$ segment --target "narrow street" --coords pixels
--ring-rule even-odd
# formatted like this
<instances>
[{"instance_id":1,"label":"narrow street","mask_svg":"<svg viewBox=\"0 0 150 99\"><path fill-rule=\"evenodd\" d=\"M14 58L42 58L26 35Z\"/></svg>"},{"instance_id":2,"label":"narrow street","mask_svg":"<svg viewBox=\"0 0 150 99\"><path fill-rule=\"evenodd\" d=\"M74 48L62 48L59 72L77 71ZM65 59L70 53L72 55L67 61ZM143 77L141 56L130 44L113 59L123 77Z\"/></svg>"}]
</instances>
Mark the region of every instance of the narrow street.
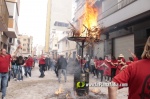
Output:
<instances>
[{"instance_id":1,"label":"narrow street","mask_svg":"<svg viewBox=\"0 0 150 99\"><path fill-rule=\"evenodd\" d=\"M54 72L55 71L47 71L45 72L45 76L44 78L40 78L38 77L39 75L38 65L36 63L36 67L32 70L32 76L33 77L29 78L24 77L24 81L14 81L12 78L10 82L9 81L9 86L7 90L7 94L6 99L75 99L74 95L73 94L73 75L68 75L67 78L68 79L66 83L62 80L61 84L58 83L56 76ZM92 95L92 97L86 98L83 99L108 99L107 98L103 96L107 96L107 87L90 87L90 91L89 95ZM125 88L118 91L118 99L127 99L127 89ZM92 75L90 75L90 83L98 82L99 81L95 78L92 78ZM61 86L61 92L65 94L64 96L59 95L55 93ZM101 92L97 95L94 95L92 92L92 90L98 90ZM102 97L100 98L98 96L102 95ZM63 79L63 76L62 77Z\"/></svg>"}]
</instances>

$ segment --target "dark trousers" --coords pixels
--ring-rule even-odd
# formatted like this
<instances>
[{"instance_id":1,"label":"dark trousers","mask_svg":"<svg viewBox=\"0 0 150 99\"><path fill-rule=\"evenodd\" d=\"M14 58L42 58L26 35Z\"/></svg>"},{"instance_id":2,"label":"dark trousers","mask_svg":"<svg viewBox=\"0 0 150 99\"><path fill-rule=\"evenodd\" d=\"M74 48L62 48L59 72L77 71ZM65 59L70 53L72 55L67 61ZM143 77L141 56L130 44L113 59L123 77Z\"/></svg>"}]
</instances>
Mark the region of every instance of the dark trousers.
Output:
<instances>
[{"instance_id":1,"label":"dark trousers","mask_svg":"<svg viewBox=\"0 0 150 99\"><path fill-rule=\"evenodd\" d=\"M116 68L111 68L111 80L112 80L116 73Z\"/></svg>"},{"instance_id":2,"label":"dark trousers","mask_svg":"<svg viewBox=\"0 0 150 99\"><path fill-rule=\"evenodd\" d=\"M25 70L25 75L27 78L27 73L31 78L31 73L32 67L27 66L29 67L27 67L26 65Z\"/></svg>"},{"instance_id":3,"label":"dark trousers","mask_svg":"<svg viewBox=\"0 0 150 99\"><path fill-rule=\"evenodd\" d=\"M45 66L46 70L50 70L50 65L47 65Z\"/></svg>"},{"instance_id":4,"label":"dark trousers","mask_svg":"<svg viewBox=\"0 0 150 99\"><path fill-rule=\"evenodd\" d=\"M97 78L99 78L99 72L101 75L101 81L103 81L103 77L104 71L102 70L95 70L97 71L96 76L97 74Z\"/></svg>"},{"instance_id":5,"label":"dark trousers","mask_svg":"<svg viewBox=\"0 0 150 99\"><path fill-rule=\"evenodd\" d=\"M45 64L41 64L39 65L40 69L39 70L41 74L39 75L42 77L46 76L44 74L45 68Z\"/></svg>"},{"instance_id":6,"label":"dark trousers","mask_svg":"<svg viewBox=\"0 0 150 99\"><path fill-rule=\"evenodd\" d=\"M92 72L94 75L95 77L96 73L96 69L94 65L91 65L92 71Z\"/></svg>"},{"instance_id":7,"label":"dark trousers","mask_svg":"<svg viewBox=\"0 0 150 99\"><path fill-rule=\"evenodd\" d=\"M110 76L106 75L105 76L105 80L109 81L110 80Z\"/></svg>"},{"instance_id":8,"label":"dark trousers","mask_svg":"<svg viewBox=\"0 0 150 99\"><path fill-rule=\"evenodd\" d=\"M55 66L55 73L58 78L58 70Z\"/></svg>"}]
</instances>

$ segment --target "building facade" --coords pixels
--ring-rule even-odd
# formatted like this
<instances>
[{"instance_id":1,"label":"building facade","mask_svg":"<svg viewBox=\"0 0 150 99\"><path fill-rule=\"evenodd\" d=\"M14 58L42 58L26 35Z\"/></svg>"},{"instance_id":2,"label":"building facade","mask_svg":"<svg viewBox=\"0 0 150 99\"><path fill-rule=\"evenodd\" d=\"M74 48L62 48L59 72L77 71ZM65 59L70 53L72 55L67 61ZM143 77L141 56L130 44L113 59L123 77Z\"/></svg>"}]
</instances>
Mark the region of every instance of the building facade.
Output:
<instances>
[{"instance_id":1,"label":"building facade","mask_svg":"<svg viewBox=\"0 0 150 99\"><path fill-rule=\"evenodd\" d=\"M128 57L131 57L131 55L129 51L127 50L129 49L138 56L139 59L143 51L144 45L149 35L150 37L150 5L149 7L150 1L148 0L93 0L93 2L91 2L92 5L97 7L99 12L98 20L98 24L103 25L104 28L105 26L105 30L102 36L103 39L98 44L94 45L94 49L93 55L98 55L98 57L103 57L106 55L112 55L118 57L119 54L124 54L125 58L128 59ZM85 0L76 0L78 6L76 12L76 22L79 23L79 20L83 13L83 5L85 4Z\"/></svg>"},{"instance_id":2,"label":"building facade","mask_svg":"<svg viewBox=\"0 0 150 99\"><path fill-rule=\"evenodd\" d=\"M63 57L75 59L76 57L77 52L75 51L77 51L76 42L68 40L69 32L70 31L64 31L62 34L61 38L59 38L58 45L58 54L62 54L65 56Z\"/></svg>"},{"instance_id":3,"label":"building facade","mask_svg":"<svg viewBox=\"0 0 150 99\"><path fill-rule=\"evenodd\" d=\"M33 45L33 37L32 36L24 35L20 35L19 34L18 39L20 42L22 47L21 54L24 56L32 55L32 51L33 53L32 49L33 50L32 46L33 47L32 43Z\"/></svg>"},{"instance_id":4,"label":"building facade","mask_svg":"<svg viewBox=\"0 0 150 99\"><path fill-rule=\"evenodd\" d=\"M6 49L8 53L13 54L16 49L17 45L17 38L16 40L19 31L18 30L18 20L20 5L20 0L0 0L1 7L0 8L1 11L0 16L1 21L0 22L0 33L1 31L0 35L1 39L0 38L1 43L0 46L1 48L5 48Z\"/></svg>"},{"instance_id":5,"label":"building facade","mask_svg":"<svg viewBox=\"0 0 150 99\"><path fill-rule=\"evenodd\" d=\"M4 32L4 31L8 31L8 22L9 14L7 6L5 0L0 0L0 48L6 48L7 50L8 46L8 37Z\"/></svg>"},{"instance_id":6,"label":"building facade","mask_svg":"<svg viewBox=\"0 0 150 99\"><path fill-rule=\"evenodd\" d=\"M50 34L49 45L50 43L49 48L50 46L49 51L49 53L55 57L56 59L57 55L58 47L59 35L62 35L57 33L63 33L63 32L68 30L69 22L71 22L72 18L72 0L68 0L64 2L65 1L55 0L51 0L51 5L48 6L51 6L50 11Z\"/></svg>"}]
</instances>

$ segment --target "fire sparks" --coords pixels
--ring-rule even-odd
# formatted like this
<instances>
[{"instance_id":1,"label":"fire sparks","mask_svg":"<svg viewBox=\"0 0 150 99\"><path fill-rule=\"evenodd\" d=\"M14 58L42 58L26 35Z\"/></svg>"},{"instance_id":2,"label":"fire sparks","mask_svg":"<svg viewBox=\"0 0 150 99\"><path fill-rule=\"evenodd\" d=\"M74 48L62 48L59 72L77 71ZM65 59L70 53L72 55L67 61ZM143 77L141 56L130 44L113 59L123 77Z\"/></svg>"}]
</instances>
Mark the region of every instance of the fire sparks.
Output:
<instances>
[{"instance_id":1,"label":"fire sparks","mask_svg":"<svg viewBox=\"0 0 150 99\"><path fill-rule=\"evenodd\" d=\"M68 94L66 94L66 97L68 97Z\"/></svg>"},{"instance_id":2,"label":"fire sparks","mask_svg":"<svg viewBox=\"0 0 150 99\"><path fill-rule=\"evenodd\" d=\"M61 87L60 85L59 89L54 93L57 95L58 95L64 92L64 91Z\"/></svg>"},{"instance_id":3,"label":"fire sparks","mask_svg":"<svg viewBox=\"0 0 150 99\"><path fill-rule=\"evenodd\" d=\"M95 88L96 89L93 89L90 91L96 94L100 93L100 90Z\"/></svg>"},{"instance_id":4,"label":"fire sparks","mask_svg":"<svg viewBox=\"0 0 150 99\"><path fill-rule=\"evenodd\" d=\"M87 35L89 28L91 30L95 28L97 25L98 10L96 8L91 6L88 1L87 1L85 5L85 11L82 24L81 25L81 29L80 34L81 32L80 36L85 37L88 35L88 33Z\"/></svg>"}]
</instances>

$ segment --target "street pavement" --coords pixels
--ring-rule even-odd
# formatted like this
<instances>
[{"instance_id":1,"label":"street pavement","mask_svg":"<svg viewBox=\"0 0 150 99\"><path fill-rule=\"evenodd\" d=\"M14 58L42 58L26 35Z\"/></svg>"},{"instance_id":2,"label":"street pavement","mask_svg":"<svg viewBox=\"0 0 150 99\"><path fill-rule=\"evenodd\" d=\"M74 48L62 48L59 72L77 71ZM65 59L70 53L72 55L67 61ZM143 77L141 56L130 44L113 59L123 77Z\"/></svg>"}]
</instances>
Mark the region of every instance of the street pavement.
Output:
<instances>
[{"instance_id":1,"label":"street pavement","mask_svg":"<svg viewBox=\"0 0 150 99\"><path fill-rule=\"evenodd\" d=\"M9 81L9 85L7 89L7 94L6 99L62 99L54 96L56 96L55 93L61 86L62 91L69 90L72 92L73 92L73 75L67 75L67 81L65 84L63 76L60 78L62 79L61 83L58 83L58 79L55 74L54 71L46 71L45 73L45 77L43 78L39 78L39 76L40 74L38 65L36 64L35 68L33 68L32 72L32 76L33 77L29 78L24 77L24 81L16 81L13 79L11 79L10 83ZM118 99L127 99L128 91L128 89L127 88L123 88L118 91ZM89 89L91 90L96 89L100 90L100 92L107 95L108 93L108 88L106 87L90 87ZM101 81L99 80L101 79L94 78L92 74L90 74L90 84ZM75 99L73 98L63 98L66 99Z\"/></svg>"}]
</instances>

